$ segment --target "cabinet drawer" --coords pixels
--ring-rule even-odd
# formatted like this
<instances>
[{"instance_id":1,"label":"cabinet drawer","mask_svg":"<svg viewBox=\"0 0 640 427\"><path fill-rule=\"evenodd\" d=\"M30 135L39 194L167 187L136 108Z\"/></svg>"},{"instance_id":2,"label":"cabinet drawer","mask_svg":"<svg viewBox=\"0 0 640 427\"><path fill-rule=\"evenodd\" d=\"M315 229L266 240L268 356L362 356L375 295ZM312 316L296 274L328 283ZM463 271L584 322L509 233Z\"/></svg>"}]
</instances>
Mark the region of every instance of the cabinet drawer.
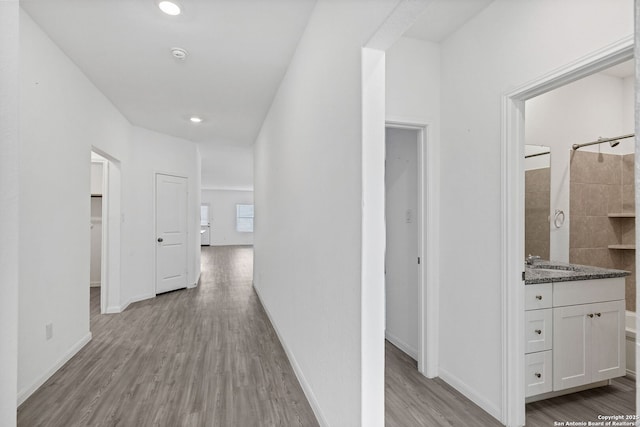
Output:
<instances>
[{"instance_id":1,"label":"cabinet drawer","mask_svg":"<svg viewBox=\"0 0 640 427\"><path fill-rule=\"evenodd\" d=\"M601 279L558 282L553 283L553 307L619 300L625 299L625 277L609 278Z\"/></svg>"},{"instance_id":2,"label":"cabinet drawer","mask_svg":"<svg viewBox=\"0 0 640 427\"><path fill-rule=\"evenodd\" d=\"M548 308L552 306L552 283L543 283L541 284L525 285L525 310Z\"/></svg>"},{"instance_id":3,"label":"cabinet drawer","mask_svg":"<svg viewBox=\"0 0 640 427\"><path fill-rule=\"evenodd\" d=\"M525 336L526 342L525 351L526 353L537 352L551 349L553 341L553 311L550 307L549 309L526 311L525 314Z\"/></svg>"},{"instance_id":4,"label":"cabinet drawer","mask_svg":"<svg viewBox=\"0 0 640 427\"><path fill-rule=\"evenodd\" d=\"M535 395L552 391L552 350L547 351L525 354L525 380L526 386L525 397L529 397Z\"/></svg>"}]
</instances>

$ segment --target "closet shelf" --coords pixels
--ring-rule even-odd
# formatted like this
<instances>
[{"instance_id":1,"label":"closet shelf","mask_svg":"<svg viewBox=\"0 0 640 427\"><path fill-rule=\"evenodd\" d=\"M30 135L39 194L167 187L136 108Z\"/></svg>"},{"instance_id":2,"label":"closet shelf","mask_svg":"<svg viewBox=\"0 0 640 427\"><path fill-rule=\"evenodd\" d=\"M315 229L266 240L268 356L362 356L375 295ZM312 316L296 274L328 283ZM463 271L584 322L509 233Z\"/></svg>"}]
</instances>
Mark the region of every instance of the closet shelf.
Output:
<instances>
[{"instance_id":1,"label":"closet shelf","mask_svg":"<svg viewBox=\"0 0 640 427\"><path fill-rule=\"evenodd\" d=\"M615 218L635 218L635 212L630 212L632 213L610 213L609 212L608 217Z\"/></svg>"},{"instance_id":2,"label":"closet shelf","mask_svg":"<svg viewBox=\"0 0 640 427\"><path fill-rule=\"evenodd\" d=\"M636 245L634 244L615 244L611 245L608 245L609 250L610 249L621 250L634 250L636 249Z\"/></svg>"}]
</instances>

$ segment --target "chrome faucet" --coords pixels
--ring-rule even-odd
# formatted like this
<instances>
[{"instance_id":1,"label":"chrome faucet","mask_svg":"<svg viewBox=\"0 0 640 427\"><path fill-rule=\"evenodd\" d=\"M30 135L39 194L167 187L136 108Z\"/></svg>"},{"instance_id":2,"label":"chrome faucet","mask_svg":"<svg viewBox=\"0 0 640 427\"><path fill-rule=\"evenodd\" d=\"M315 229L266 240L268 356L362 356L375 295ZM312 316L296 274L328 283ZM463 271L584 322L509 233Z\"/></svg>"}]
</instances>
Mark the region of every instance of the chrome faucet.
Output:
<instances>
[{"instance_id":1,"label":"chrome faucet","mask_svg":"<svg viewBox=\"0 0 640 427\"><path fill-rule=\"evenodd\" d=\"M530 254L526 257L526 264L528 265L532 265L534 264L536 260L540 260L542 258L539 256L534 256Z\"/></svg>"}]
</instances>

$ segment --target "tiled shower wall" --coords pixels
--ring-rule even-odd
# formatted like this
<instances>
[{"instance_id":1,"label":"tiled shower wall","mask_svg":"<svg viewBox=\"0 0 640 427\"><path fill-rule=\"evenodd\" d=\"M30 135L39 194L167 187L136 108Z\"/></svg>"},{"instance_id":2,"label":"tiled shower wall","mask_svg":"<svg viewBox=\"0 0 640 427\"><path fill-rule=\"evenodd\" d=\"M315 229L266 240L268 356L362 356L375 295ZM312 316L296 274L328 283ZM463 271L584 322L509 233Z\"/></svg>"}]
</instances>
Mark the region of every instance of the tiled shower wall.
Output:
<instances>
[{"instance_id":1,"label":"tiled shower wall","mask_svg":"<svg viewBox=\"0 0 640 427\"><path fill-rule=\"evenodd\" d=\"M575 151L571 155L570 172L570 263L626 270L632 273L626 280L626 310L635 311L635 249L610 249L608 245L621 244L635 245L635 217L616 218L608 216L609 214L634 212L634 154L617 155Z\"/></svg>"},{"instance_id":2,"label":"tiled shower wall","mask_svg":"<svg viewBox=\"0 0 640 427\"><path fill-rule=\"evenodd\" d=\"M525 255L534 255L539 256L543 259L548 260L550 251L550 225L548 217L550 210L550 168L529 170L525 172Z\"/></svg>"}]
</instances>

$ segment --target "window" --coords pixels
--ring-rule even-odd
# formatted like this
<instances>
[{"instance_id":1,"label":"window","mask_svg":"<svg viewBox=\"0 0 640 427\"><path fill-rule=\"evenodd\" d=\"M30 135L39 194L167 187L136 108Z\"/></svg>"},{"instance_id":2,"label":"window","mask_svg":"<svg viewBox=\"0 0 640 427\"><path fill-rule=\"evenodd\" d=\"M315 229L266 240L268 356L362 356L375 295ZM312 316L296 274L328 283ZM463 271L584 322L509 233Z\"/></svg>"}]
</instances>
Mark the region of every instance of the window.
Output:
<instances>
[{"instance_id":1,"label":"window","mask_svg":"<svg viewBox=\"0 0 640 427\"><path fill-rule=\"evenodd\" d=\"M253 232L254 212L254 204L237 204L236 207L236 228L238 232Z\"/></svg>"},{"instance_id":2,"label":"window","mask_svg":"<svg viewBox=\"0 0 640 427\"><path fill-rule=\"evenodd\" d=\"M204 204L202 205L201 206L201 210L200 214L201 218L201 225L209 225L209 206L208 204Z\"/></svg>"}]
</instances>

